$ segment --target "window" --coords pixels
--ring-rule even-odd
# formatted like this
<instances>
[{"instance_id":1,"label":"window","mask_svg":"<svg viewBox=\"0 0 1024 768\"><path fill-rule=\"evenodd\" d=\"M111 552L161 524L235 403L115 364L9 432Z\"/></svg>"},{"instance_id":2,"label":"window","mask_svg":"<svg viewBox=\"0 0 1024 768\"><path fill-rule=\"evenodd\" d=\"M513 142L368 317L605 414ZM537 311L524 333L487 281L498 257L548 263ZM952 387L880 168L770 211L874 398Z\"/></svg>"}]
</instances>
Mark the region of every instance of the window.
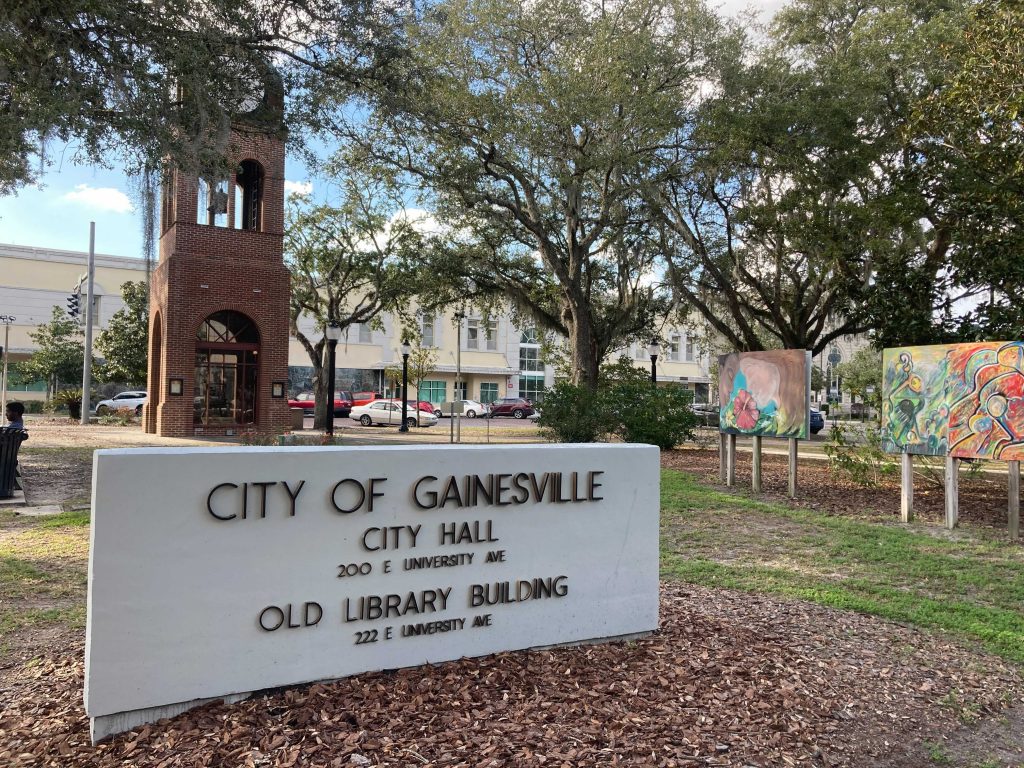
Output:
<instances>
[{"instance_id":1,"label":"window","mask_svg":"<svg viewBox=\"0 0 1024 768\"><path fill-rule=\"evenodd\" d=\"M92 311L92 325L96 327L100 326L100 304L101 296L94 293Z\"/></svg>"},{"instance_id":2,"label":"window","mask_svg":"<svg viewBox=\"0 0 1024 768\"><path fill-rule=\"evenodd\" d=\"M372 343L372 331L369 325L365 323L358 323L358 343Z\"/></svg>"},{"instance_id":3,"label":"window","mask_svg":"<svg viewBox=\"0 0 1024 768\"><path fill-rule=\"evenodd\" d=\"M520 375L519 380L519 397L530 400L534 403L538 403L543 399L543 395L545 388L543 376L528 376Z\"/></svg>"},{"instance_id":4,"label":"window","mask_svg":"<svg viewBox=\"0 0 1024 768\"><path fill-rule=\"evenodd\" d=\"M498 397L498 383L481 383L480 388L480 403L487 404L494 402Z\"/></svg>"},{"instance_id":5,"label":"window","mask_svg":"<svg viewBox=\"0 0 1024 768\"><path fill-rule=\"evenodd\" d=\"M534 328L529 328L522 331L520 343L525 344L539 344L537 330Z\"/></svg>"},{"instance_id":6,"label":"window","mask_svg":"<svg viewBox=\"0 0 1024 768\"><path fill-rule=\"evenodd\" d=\"M669 339L669 343L667 351L666 359L672 361L677 361L681 360L681 344L682 338L680 334L672 334Z\"/></svg>"},{"instance_id":7,"label":"window","mask_svg":"<svg viewBox=\"0 0 1024 768\"><path fill-rule=\"evenodd\" d=\"M201 178L198 184L197 207L197 223L212 226L227 227L227 203L228 199L227 180L217 180L213 181Z\"/></svg>"},{"instance_id":8,"label":"window","mask_svg":"<svg viewBox=\"0 0 1024 768\"><path fill-rule=\"evenodd\" d=\"M647 347L644 345L637 343L633 348L633 358L636 360L641 360L648 361L650 356Z\"/></svg>"},{"instance_id":9,"label":"window","mask_svg":"<svg viewBox=\"0 0 1024 768\"><path fill-rule=\"evenodd\" d=\"M695 345L693 340L687 335L685 346L685 362L694 362L695 358Z\"/></svg>"},{"instance_id":10,"label":"window","mask_svg":"<svg viewBox=\"0 0 1024 768\"><path fill-rule=\"evenodd\" d=\"M262 167L256 160L245 160L239 166L235 176L235 203L234 218L235 228L256 231L261 231L262 198L264 185L264 172ZM225 191L225 212L226 210L226 189Z\"/></svg>"},{"instance_id":11,"label":"window","mask_svg":"<svg viewBox=\"0 0 1024 768\"><path fill-rule=\"evenodd\" d=\"M421 317L420 328L421 336L420 347L435 347L434 334L434 316L425 316Z\"/></svg>"},{"instance_id":12,"label":"window","mask_svg":"<svg viewBox=\"0 0 1024 768\"><path fill-rule=\"evenodd\" d=\"M440 403L445 401L446 397L446 383L443 381L421 381L418 392L418 399L434 403Z\"/></svg>"},{"instance_id":13,"label":"window","mask_svg":"<svg viewBox=\"0 0 1024 768\"><path fill-rule=\"evenodd\" d=\"M544 365L540 358L540 350L536 347L520 347L519 360L519 367L522 372L542 372L544 369Z\"/></svg>"},{"instance_id":14,"label":"window","mask_svg":"<svg viewBox=\"0 0 1024 768\"><path fill-rule=\"evenodd\" d=\"M467 336L466 349L493 350L497 350L497 320L492 320L484 321L480 319L470 318L467 322Z\"/></svg>"}]
</instances>

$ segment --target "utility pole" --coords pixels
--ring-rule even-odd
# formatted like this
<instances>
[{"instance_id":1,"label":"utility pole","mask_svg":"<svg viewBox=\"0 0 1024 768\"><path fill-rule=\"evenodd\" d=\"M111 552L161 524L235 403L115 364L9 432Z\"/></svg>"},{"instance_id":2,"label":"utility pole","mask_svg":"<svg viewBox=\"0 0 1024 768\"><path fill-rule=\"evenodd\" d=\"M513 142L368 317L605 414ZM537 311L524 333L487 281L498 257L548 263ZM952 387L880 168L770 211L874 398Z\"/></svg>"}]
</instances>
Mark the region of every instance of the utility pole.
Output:
<instances>
[{"instance_id":1,"label":"utility pole","mask_svg":"<svg viewBox=\"0 0 1024 768\"><path fill-rule=\"evenodd\" d=\"M85 349L83 369L81 415L80 423L86 426L89 422L91 375L91 359L94 304L94 275L95 223L90 221L90 232L88 262L86 279L87 285L85 320Z\"/></svg>"},{"instance_id":2,"label":"utility pole","mask_svg":"<svg viewBox=\"0 0 1024 768\"><path fill-rule=\"evenodd\" d=\"M17 319L13 316L4 314L0 316L0 320L5 326L5 333L4 344L2 349L3 361L2 405L0 405L0 410L6 413L8 381L9 336L9 331L10 325Z\"/></svg>"}]
</instances>

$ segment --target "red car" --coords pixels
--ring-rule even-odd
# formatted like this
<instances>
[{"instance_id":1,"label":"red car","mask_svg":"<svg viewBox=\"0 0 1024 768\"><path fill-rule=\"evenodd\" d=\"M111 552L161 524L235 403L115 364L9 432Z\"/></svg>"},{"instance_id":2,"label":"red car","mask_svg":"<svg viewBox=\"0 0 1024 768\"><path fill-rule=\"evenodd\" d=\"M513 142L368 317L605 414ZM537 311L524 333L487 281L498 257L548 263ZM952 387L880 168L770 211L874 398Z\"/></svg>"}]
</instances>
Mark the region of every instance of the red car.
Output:
<instances>
[{"instance_id":1,"label":"red car","mask_svg":"<svg viewBox=\"0 0 1024 768\"><path fill-rule=\"evenodd\" d=\"M435 411L434 405L426 401L420 401L416 402L412 401L408 401L408 409L412 409L414 408L418 410L430 413L434 413ZM392 398L391 401L401 405L401 399Z\"/></svg>"},{"instance_id":2,"label":"red car","mask_svg":"<svg viewBox=\"0 0 1024 768\"><path fill-rule=\"evenodd\" d=\"M520 398L501 398L491 403L487 418L504 417L512 417L518 419L523 419L534 414L535 410L532 405L531 401Z\"/></svg>"},{"instance_id":3,"label":"red car","mask_svg":"<svg viewBox=\"0 0 1024 768\"><path fill-rule=\"evenodd\" d=\"M349 415L353 406L352 393L345 391L340 391L335 393L335 404L334 413L335 417L345 418ZM306 415L312 415L315 408L315 397L313 393L308 392L301 393L294 398L288 399L289 408L302 408Z\"/></svg>"},{"instance_id":4,"label":"red car","mask_svg":"<svg viewBox=\"0 0 1024 768\"><path fill-rule=\"evenodd\" d=\"M353 402L353 406L360 406L368 404L373 401L379 399L383 399L383 395L380 393L369 391L354 392L351 398Z\"/></svg>"}]
</instances>

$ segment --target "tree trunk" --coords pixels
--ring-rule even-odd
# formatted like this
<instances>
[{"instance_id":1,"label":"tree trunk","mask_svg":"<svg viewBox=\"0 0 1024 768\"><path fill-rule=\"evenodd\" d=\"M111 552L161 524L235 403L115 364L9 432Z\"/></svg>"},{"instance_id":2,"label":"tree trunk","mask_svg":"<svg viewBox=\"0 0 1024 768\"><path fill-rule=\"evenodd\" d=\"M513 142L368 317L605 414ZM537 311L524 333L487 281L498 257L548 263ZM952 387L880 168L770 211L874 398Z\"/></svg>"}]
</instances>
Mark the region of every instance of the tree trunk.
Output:
<instances>
[{"instance_id":1,"label":"tree trunk","mask_svg":"<svg viewBox=\"0 0 1024 768\"><path fill-rule=\"evenodd\" d=\"M571 319L568 325L572 375L572 383L586 386L592 390L596 390L598 383L599 364L592 324L588 315L584 311L580 313L581 307L573 307Z\"/></svg>"}]
</instances>

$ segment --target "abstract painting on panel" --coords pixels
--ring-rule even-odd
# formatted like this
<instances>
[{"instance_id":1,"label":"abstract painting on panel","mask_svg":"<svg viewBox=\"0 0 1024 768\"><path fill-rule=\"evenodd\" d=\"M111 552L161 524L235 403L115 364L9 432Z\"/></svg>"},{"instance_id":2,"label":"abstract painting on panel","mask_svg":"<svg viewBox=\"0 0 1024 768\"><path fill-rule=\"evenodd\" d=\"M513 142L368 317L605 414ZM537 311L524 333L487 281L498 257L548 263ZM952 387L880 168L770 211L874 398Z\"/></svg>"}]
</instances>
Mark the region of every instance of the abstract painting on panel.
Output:
<instances>
[{"instance_id":1,"label":"abstract painting on panel","mask_svg":"<svg viewBox=\"0 0 1024 768\"><path fill-rule=\"evenodd\" d=\"M921 455L943 455L947 454L948 422L948 403L946 396L949 345L923 346L891 348L883 350L882 415L883 448L889 452L904 452Z\"/></svg>"},{"instance_id":2,"label":"abstract painting on panel","mask_svg":"<svg viewBox=\"0 0 1024 768\"><path fill-rule=\"evenodd\" d=\"M949 409L949 452L953 457L991 459L1011 461L1024 459L1024 342L983 342L985 343L951 345L949 356L949 380L947 390Z\"/></svg>"},{"instance_id":3,"label":"abstract painting on panel","mask_svg":"<svg viewBox=\"0 0 1024 768\"><path fill-rule=\"evenodd\" d=\"M720 430L727 433L785 437L807 439L809 432L810 352L806 350L774 350L758 352L733 353L719 357Z\"/></svg>"}]
</instances>

